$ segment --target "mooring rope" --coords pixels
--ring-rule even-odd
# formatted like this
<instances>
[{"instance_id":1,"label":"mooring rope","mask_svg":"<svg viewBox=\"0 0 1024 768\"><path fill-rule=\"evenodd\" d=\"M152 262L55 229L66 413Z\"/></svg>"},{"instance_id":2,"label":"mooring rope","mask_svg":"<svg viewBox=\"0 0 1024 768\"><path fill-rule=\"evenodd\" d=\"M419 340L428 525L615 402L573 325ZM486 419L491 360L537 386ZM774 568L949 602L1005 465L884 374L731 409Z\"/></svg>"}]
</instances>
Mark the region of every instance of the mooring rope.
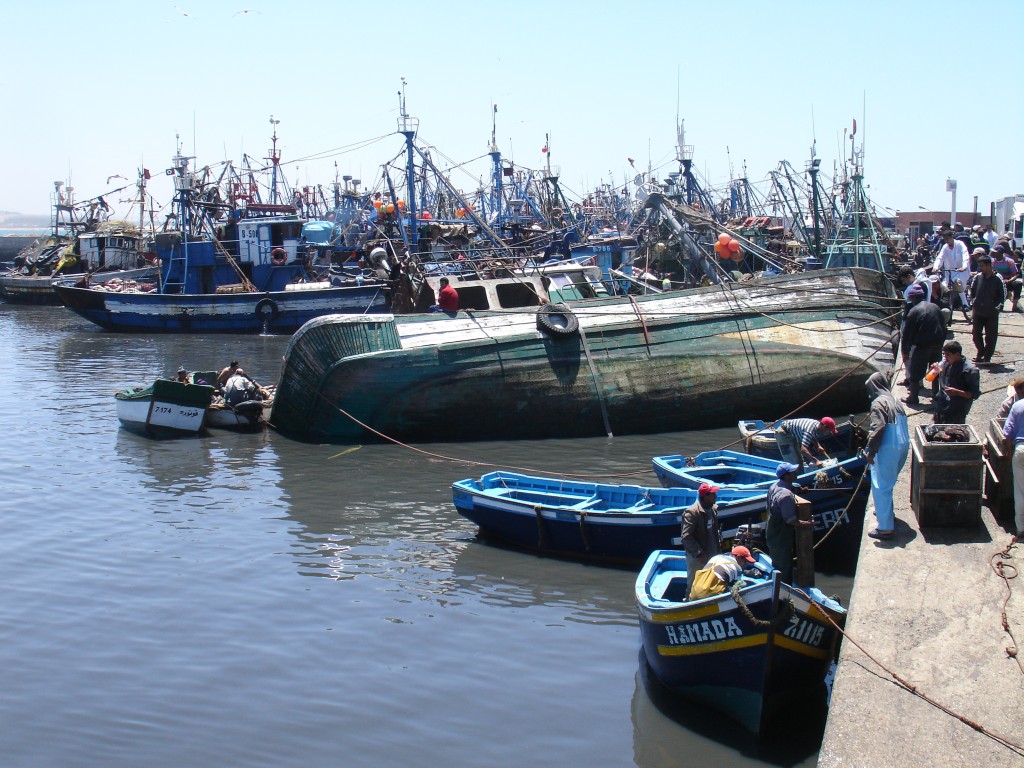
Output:
<instances>
[{"instance_id":1,"label":"mooring rope","mask_svg":"<svg viewBox=\"0 0 1024 768\"><path fill-rule=\"evenodd\" d=\"M938 709L969 726L976 731L1017 753L1024 756L1024 745L1013 741L988 729L982 725L955 711L926 694L917 687L892 670L869 653L835 621L821 605L823 615L841 635L858 649L872 662L883 671L900 687L917 696ZM858 662L851 662L856 663L867 671L866 667Z\"/></svg>"}]
</instances>

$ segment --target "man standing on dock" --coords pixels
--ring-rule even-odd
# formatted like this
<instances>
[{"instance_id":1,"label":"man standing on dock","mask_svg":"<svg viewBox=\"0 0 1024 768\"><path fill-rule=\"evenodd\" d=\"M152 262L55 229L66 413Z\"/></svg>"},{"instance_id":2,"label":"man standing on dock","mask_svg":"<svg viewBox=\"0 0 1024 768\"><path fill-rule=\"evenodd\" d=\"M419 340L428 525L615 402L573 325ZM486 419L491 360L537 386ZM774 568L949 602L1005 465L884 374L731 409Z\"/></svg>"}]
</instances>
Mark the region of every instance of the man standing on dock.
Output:
<instances>
[{"instance_id":1,"label":"man standing on dock","mask_svg":"<svg viewBox=\"0 0 1024 768\"><path fill-rule=\"evenodd\" d=\"M904 402L915 407L919 404L919 395L922 380L930 363L941 360L941 347L946 338L947 330L940 308L932 302L925 300L926 292L921 286L914 284L908 292L908 298L912 305L904 320L901 339L901 350L906 366L906 376L909 395Z\"/></svg>"},{"instance_id":2,"label":"man standing on dock","mask_svg":"<svg viewBox=\"0 0 1024 768\"><path fill-rule=\"evenodd\" d=\"M1003 435L1007 452L1011 452L1011 459L1014 490L1014 506L1015 514L1014 518L1017 540L1024 540L1024 377L1018 377L1013 383L1017 400L1011 408L1003 429Z\"/></svg>"},{"instance_id":3,"label":"man standing on dock","mask_svg":"<svg viewBox=\"0 0 1024 768\"><path fill-rule=\"evenodd\" d=\"M717 510L717 497L718 487L705 483L698 488L698 500L682 511L681 542L686 552L687 570L690 577L705 566L711 557L720 553L722 549L721 533Z\"/></svg>"},{"instance_id":4,"label":"man standing on dock","mask_svg":"<svg viewBox=\"0 0 1024 768\"><path fill-rule=\"evenodd\" d=\"M977 257L979 272L971 284L973 340L977 349L977 355L973 361L977 363L990 363L998 337L999 316L1005 303L1006 291L1003 279L993 271L992 257L983 251Z\"/></svg>"},{"instance_id":5,"label":"man standing on dock","mask_svg":"<svg viewBox=\"0 0 1024 768\"><path fill-rule=\"evenodd\" d=\"M967 416L975 399L981 396L979 370L964 357L961 344L953 339L944 343L942 351L944 364L938 379L939 389L934 398L934 424L965 424Z\"/></svg>"},{"instance_id":6,"label":"man standing on dock","mask_svg":"<svg viewBox=\"0 0 1024 768\"><path fill-rule=\"evenodd\" d=\"M894 512L893 491L908 456L910 440L907 418L904 410L890 391L887 377L880 372L875 372L866 380L866 388L871 399L870 414L870 424L866 447L867 464L870 468L871 492L877 523L876 528L868 533L869 537L882 540L889 539L893 536L895 519Z\"/></svg>"},{"instance_id":7,"label":"man standing on dock","mask_svg":"<svg viewBox=\"0 0 1024 768\"><path fill-rule=\"evenodd\" d=\"M774 568L780 572L780 579L787 584L792 584L796 526L813 527L813 520L802 521L798 518L796 508L796 497L794 485L800 467L794 463L783 462L778 465L776 472L778 481L771 486L766 497L768 517L766 529L766 543Z\"/></svg>"}]
</instances>

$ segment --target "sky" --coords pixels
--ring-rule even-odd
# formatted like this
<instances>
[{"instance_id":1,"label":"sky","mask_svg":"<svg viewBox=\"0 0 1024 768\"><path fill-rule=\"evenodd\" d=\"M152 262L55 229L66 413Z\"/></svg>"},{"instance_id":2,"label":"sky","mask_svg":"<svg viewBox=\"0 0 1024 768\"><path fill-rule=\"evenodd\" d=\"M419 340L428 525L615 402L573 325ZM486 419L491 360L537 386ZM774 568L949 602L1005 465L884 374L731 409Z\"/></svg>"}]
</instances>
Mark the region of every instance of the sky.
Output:
<instances>
[{"instance_id":1,"label":"sky","mask_svg":"<svg viewBox=\"0 0 1024 768\"><path fill-rule=\"evenodd\" d=\"M408 113L419 120L419 138L464 191L478 187L494 127L499 151L521 167L543 168L545 143L571 199L607 182L619 187L638 170L652 168L659 179L675 169L676 119L683 119L696 170L712 189L744 174L759 191L783 159L802 171L814 148L828 177L848 153L854 119L857 123L856 148L864 150L864 184L880 211L951 210L946 178L957 179L957 210L987 212L992 201L1024 191L1024 101L1019 83L1024 4L1016 0L961 2L693 2L686 0L479 3L223 0L39 1L3 3L0 91L5 116L0 131L5 158L0 187L0 211L48 215L55 180L72 185L80 201L134 182L140 167L152 171L151 193L160 207L172 197L166 170L179 142L197 165L267 156L274 127L289 183L331 185L336 175L352 175L372 187L383 165L403 150L396 126L403 86ZM131 189L104 198L126 211Z\"/></svg>"}]
</instances>

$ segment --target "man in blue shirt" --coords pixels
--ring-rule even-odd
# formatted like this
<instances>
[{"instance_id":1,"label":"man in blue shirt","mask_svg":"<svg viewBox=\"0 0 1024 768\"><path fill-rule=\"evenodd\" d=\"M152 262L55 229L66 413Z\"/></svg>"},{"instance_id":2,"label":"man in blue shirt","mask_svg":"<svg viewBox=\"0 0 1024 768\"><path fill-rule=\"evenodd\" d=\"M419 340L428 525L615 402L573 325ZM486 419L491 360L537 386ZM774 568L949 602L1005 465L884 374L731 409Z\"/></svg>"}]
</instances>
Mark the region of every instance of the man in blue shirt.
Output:
<instances>
[{"instance_id":1,"label":"man in blue shirt","mask_svg":"<svg viewBox=\"0 0 1024 768\"><path fill-rule=\"evenodd\" d=\"M797 517L796 504L795 483L799 466L793 463L783 462L778 465L776 472L779 481L770 487L766 497L768 516L766 531L766 543L774 568L780 572L780 579L787 584L792 584L795 531L796 527L813 527L813 521L802 521Z\"/></svg>"},{"instance_id":2,"label":"man in blue shirt","mask_svg":"<svg viewBox=\"0 0 1024 768\"><path fill-rule=\"evenodd\" d=\"M1003 433L1006 450L1012 452L1011 460L1014 489L1014 499L1016 538L1024 541L1024 378L1020 377L1014 381L1014 387L1017 400L1011 408L1003 429Z\"/></svg>"}]
</instances>

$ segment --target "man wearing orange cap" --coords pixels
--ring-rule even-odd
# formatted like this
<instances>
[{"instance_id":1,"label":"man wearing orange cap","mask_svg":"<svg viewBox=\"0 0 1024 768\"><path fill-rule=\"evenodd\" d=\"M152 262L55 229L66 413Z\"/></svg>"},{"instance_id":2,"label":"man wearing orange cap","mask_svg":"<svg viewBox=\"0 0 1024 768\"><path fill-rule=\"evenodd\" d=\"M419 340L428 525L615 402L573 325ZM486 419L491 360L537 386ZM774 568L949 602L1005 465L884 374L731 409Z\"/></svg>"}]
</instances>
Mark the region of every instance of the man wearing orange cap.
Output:
<instances>
[{"instance_id":1,"label":"man wearing orange cap","mask_svg":"<svg viewBox=\"0 0 1024 768\"><path fill-rule=\"evenodd\" d=\"M694 574L705 566L711 557L720 553L722 549L721 533L717 510L717 497L718 487L705 483L698 488L698 500L683 510L681 526L681 541L686 553L688 574Z\"/></svg>"},{"instance_id":2,"label":"man wearing orange cap","mask_svg":"<svg viewBox=\"0 0 1024 768\"><path fill-rule=\"evenodd\" d=\"M785 462L799 465L799 474L803 473L805 456L811 463L819 460L811 450L812 445L822 458L828 457L818 440L837 434L837 429L834 419L830 417L824 417L820 421L810 418L788 419L776 423L775 428L778 447Z\"/></svg>"},{"instance_id":3,"label":"man wearing orange cap","mask_svg":"<svg viewBox=\"0 0 1024 768\"><path fill-rule=\"evenodd\" d=\"M722 593L733 583L738 580L755 560L746 546L736 546L727 554L723 553L712 557L704 568L697 572L692 579L689 600L696 600Z\"/></svg>"}]
</instances>

